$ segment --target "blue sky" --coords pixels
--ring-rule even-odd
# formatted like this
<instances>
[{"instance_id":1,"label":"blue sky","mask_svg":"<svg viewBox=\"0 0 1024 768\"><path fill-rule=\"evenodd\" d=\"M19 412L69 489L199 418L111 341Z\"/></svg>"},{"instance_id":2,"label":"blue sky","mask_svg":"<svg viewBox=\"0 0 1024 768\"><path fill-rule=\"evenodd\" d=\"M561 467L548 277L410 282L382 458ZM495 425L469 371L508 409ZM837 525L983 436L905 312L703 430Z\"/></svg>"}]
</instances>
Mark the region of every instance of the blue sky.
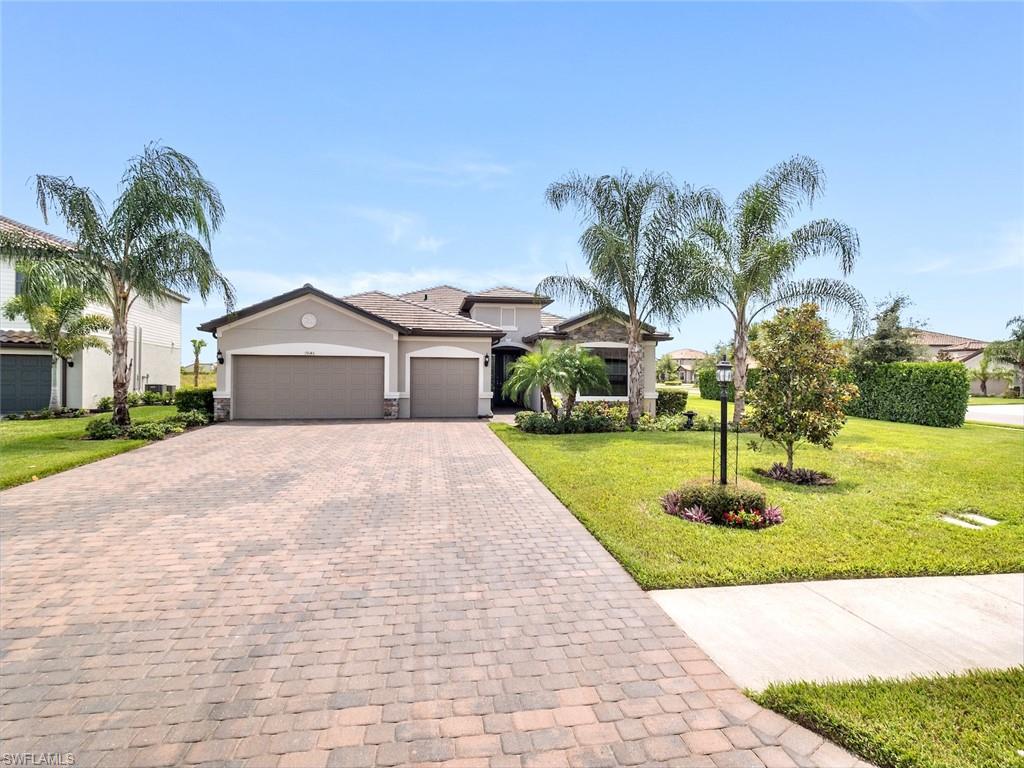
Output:
<instances>
[{"instance_id":1,"label":"blue sky","mask_svg":"<svg viewBox=\"0 0 1024 768\"><path fill-rule=\"evenodd\" d=\"M545 274L581 269L575 217L546 207L545 186L571 169L592 173L653 169L694 184L716 186L730 199L771 165L797 152L814 156L830 174L827 192L813 214L840 217L859 231L863 253L851 280L872 300L903 291L914 300L912 315L937 330L991 340L1024 305L1024 6L1017 4L392 4L2 4L2 211L17 219L41 226L28 179L36 172L72 175L111 201L125 160L150 140L160 140L192 155L222 192L229 214L213 250L246 304L309 281L337 294L374 288L397 292L445 282L476 289L507 283L530 288ZM726 316L710 311L685 318L663 351L680 346L707 348L730 335ZM184 311L184 344L197 323L223 312L215 298L205 307L196 299ZM807 273L835 275L835 265L820 260Z\"/></svg>"}]
</instances>

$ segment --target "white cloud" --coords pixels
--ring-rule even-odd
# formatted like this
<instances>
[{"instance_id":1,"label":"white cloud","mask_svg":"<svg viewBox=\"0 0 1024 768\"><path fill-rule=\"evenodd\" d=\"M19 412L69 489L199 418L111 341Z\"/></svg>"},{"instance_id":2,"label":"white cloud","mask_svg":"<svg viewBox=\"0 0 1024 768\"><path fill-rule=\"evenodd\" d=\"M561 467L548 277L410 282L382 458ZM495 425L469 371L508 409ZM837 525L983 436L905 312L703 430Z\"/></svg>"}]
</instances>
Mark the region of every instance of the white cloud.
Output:
<instances>
[{"instance_id":1,"label":"white cloud","mask_svg":"<svg viewBox=\"0 0 1024 768\"><path fill-rule=\"evenodd\" d=\"M431 186L492 188L514 173L514 166L494 160L475 152L462 152L443 155L427 160L405 158L389 154L369 152L357 155L332 154L331 158L346 164L361 166L386 175L399 178L409 183Z\"/></svg>"},{"instance_id":2,"label":"white cloud","mask_svg":"<svg viewBox=\"0 0 1024 768\"><path fill-rule=\"evenodd\" d=\"M351 206L344 209L344 213L355 218L375 225L383 230L387 241L393 245L407 247L413 250L435 253L450 241L424 231L427 227L422 217L415 213L373 207Z\"/></svg>"}]
</instances>

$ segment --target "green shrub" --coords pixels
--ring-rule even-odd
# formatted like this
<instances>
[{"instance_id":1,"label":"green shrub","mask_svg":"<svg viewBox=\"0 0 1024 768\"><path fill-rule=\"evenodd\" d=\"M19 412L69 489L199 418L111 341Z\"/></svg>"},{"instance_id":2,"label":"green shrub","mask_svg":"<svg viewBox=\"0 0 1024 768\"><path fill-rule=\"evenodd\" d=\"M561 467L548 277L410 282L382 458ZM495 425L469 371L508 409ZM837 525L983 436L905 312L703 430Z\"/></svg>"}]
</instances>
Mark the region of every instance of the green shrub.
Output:
<instances>
[{"instance_id":1,"label":"green shrub","mask_svg":"<svg viewBox=\"0 0 1024 768\"><path fill-rule=\"evenodd\" d=\"M970 377L965 366L958 362L898 362L859 366L854 373L854 380L860 391L859 398L847 407L847 414L864 418L942 427L957 427L964 423L970 388Z\"/></svg>"},{"instance_id":2,"label":"green shrub","mask_svg":"<svg viewBox=\"0 0 1024 768\"><path fill-rule=\"evenodd\" d=\"M108 396L98 398L95 410L99 412L110 412L113 408L113 398Z\"/></svg>"},{"instance_id":3,"label":"green shrub","mask_svg":"<svg viewBox=\"0 0 1024 768\"><path fill-rule=\"evenodd\" d=\"M548 413L544 413L532 411L520 411L515 414L514 420L517 427L524 432L542 434L558 434L560 431L559 423L553 420Z\"/></svg>"},{"instance_id":4,"label":"green shrub","mask_svg":"<svg viewBox=\"0 0 1024 768\"><path fill-rule=\"evenodd\" d=\"M597 432L629 431L628 404L611 401L586 401L576 404L574 409L572 419L591 426L589 428L578 431Z\"/></svg>"},{"instance_id":5,"label":"green shrub","mask_svg":"<svg viewBox=\"0 0 1024 768\"><path fill-rule=\"evenodd\" d=\"M210 421L210 416L206 412L197 410L192 410L188 411L181 411L162 420L163 423L180 426L184 428L202 426L207 425Z\"/></svg>"},{"instance_id":6,"label":"green shrub","mask_svg":"<svg viewBox=\"0 0 1024 768\"><path fill-rule=\"evenodd\" d=\"M705 368L698 371L698 387L702 399L715 400L720 400L720 386L716 378L716 372L714 368ZM747 376L747 391L755 388L760 375L759 368L748 369ZM735 395L734 383L729 383L728 388L728 398L730 402L734 401Z\"/></svg>"},{"instance_id":7,"label":"green shrub","mask_svg":"<svg viewBox=\"0 0 1024 768\"><path fill-rule=\"evenodd\" d=\"M688 395L687 391L679 389L659 389L657 394L656 409L656 414L660 416L677 414L686 410Z\"/></svg>"},{"instance_id":8,"label":"green shrub","mask_svg":"<svg viewBox=\"0 0 1024 768\"><path fill-rule=\"evenodd\" d=\"M134 424L127 429L126 436L130 439L153 440L160 440L169 432L172 426L161 422L143 422Z\"/></svg>"},{"instance_id":9,"label":"green shrub","mask_svg":"<svg viewBox=\"0 0 1024 768\"><path fill-rule=\"evenodd\" d=\"M90 421L86 424L85 433L90 439L97 440L106 440L121 437L121 429L108 418L98 418Z\"/></svg>"},{"instance_id":10,"label":"green shrub","mask_svg":"<svg viewBox=\"0 0 1024 768\"><path fill-rule=\"evenodd\" d=\"M126 403L129 408L138 407L143 404L143 397L142 393L133 391L126 392Z\"/></svg>"},{"instance_id":11,"label":"green shrub","mask_svg":"<svg viewBox=\"0 0 1024 768\"><path fill-rule=\"evenodd\" d=\"M142 401L144 405L159 405L165 403L165 397L164 393L156 391L150 391L148 390L142 393Z\"/></svg>"},{"instance_id":12,"label":"green shrub","mask_svg":"<svg viewBox=\"0 0 1024 768\"><path fill-rule=\"evenodd\" d=\"M174 401L178 411L190 411L197 410L212 414L214 409L213 402L213 394L216 388L210 387L204 388L196 388L178 389L174 394Z\"/></svg>"},{"instance_id":13,"label":"green shrub","mask_svg":"<svg viewBox=\"0 0 1024 768\"><path fill-rule=\"evenodd\" d=\"M699 507L710 516L715 524L725 524L727 513L737 513L741 509L748 511L766 509L767 505L763 486L742 479L739 484L722 485L708 481L693 481L672 492L665 497L675 506L681 509Z\"/></svg>"}]
</instances>

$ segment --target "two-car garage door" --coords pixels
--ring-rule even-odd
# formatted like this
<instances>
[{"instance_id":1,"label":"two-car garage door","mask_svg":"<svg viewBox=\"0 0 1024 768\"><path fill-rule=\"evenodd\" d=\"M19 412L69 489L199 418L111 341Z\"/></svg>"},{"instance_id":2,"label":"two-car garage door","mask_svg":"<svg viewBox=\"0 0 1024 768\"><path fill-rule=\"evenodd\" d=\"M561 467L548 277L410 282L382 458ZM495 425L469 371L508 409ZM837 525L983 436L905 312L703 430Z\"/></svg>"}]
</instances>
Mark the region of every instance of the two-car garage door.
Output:
<instances>
[{"instance_id":1,"label":"two-car garage door","mask_svg":"<svg viewBox=\"0 0 1024 768\"><path fill-rule=\"evenodd\" d=\"M384 414L384 357L284 356L242 356L235 356L232 362L233 385L232 402L233 419L323 419L382 418Z\"/></svg>"}]
</instances>

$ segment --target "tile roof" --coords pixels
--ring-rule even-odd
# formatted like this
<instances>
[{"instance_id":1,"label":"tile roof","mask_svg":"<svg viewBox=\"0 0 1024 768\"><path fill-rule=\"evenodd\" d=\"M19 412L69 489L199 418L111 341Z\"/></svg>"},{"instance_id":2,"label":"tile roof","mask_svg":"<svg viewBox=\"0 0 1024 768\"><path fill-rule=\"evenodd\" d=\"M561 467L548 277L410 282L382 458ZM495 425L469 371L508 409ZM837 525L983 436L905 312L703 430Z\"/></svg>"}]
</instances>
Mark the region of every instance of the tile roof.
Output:
<instances>
[{"instance_id":1,"label":"tile roof","mask_svg":"<svg viewBox=\"0 0 1024 768\"><path fill-rule=\"evenodd\" d=\"M45 346L45 341L36 334L30 331L20 330L0 330L0 344L7 345Z\"/></svg>"},{"instance_id":2,"label":"tile roof","mask_svg":"<svg viewBox=\"0 0 1024 768\"><path fill-rule=\"evenodd\" d=\"M355 305L373 314L409 329L413 334L432 333L502 337L506 333L498 328L463 316L404 298L377 291L363 293L344 297L344 301Z\"/></svg>"},{"instance_id":3,"label":"tile roof","mask_svg":"<svg viewBox=\"0 0 1024 768\"><path fill-rule=\"evenodd\" d=\"M56 236L4 216L0 214L0 243L5 244L11 241L30 244L30 246L61 249L62 250L73 250L76 246L72 241Z\"/></svg>"},{"instance_id":4,"label":"tile roof","mask_svg":"<svg viewBox=\"0 0 1024 768\"><path fill-rule=\"evenodd\" d=\"M440 285L432 287L401 294L400 298L452 313L458 313L463 300L470 292L459 288L447 285Z\"/></svg>"},{"instance_id":5,"label":"tile roof","mask_svg":"<svg viewBox=\"0 0 1024 768\"><path fill-rule=\"evenodd\" d=\"M924 329L918 329L913 332L914 339L917 344L928 346L948 346L957 345L968 342L979 342L980 340L959 336L936 332Z\"/></svg>"},{"instance_id":6,"label":"tile roof","mask_svg":"<svg viewBox=\"0 0 1024 768\"><path fill-rule=\"evenodd\" d=\"M709 356L707 353L699 350L688 348L683 348L668 353L671 358L678 359L702 359Z\"/></svg>"},{"instance_id":7,"label":"tile roof","mask_svg":"<svg viewBox=\"0 0 1024 768\"><path fill-rule=\"evenodd\" d=\"M548 329L552 329L554 325L564 321L564 317L551 313L541 312L541 323L543 328Z\"/></svg>"},{"instance_id":8,"label":"tile roof","mask_svg":"<svg viewBox=\"0 0 1024 768\"><path fill-rule=\"evenodd\" d=\"M983 351L988 344L985 342L972 340L946 347L943 349L948 352L975 351Z\"/></svg>"}]
</instances>

